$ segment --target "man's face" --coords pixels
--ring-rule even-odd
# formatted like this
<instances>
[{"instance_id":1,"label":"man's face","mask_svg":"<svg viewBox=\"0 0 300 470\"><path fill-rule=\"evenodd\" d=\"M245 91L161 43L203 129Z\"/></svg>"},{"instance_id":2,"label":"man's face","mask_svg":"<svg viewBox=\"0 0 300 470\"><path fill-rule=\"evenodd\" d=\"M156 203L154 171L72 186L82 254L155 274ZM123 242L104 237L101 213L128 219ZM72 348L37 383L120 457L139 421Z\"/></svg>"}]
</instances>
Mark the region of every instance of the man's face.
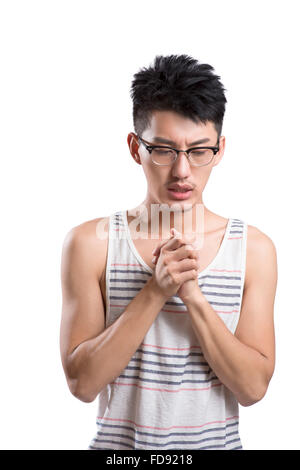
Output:
<instances>
[{"instance_id":1,"label":"man's face","mask_svg":"<svg viewBox=\"0 0 300 470\"><path fill-rule=\"evenodd\" d=\"M146 148L141 144L137 144L137 139L135 134L131 133L128 136L128 142L131 153L136 162L142 165L148 184L146 203L153 204L191 204L202 203L202 194L207 182L213 167L217 165L221 159L224 152L225 144L225 137L221 136L219 140L219 151L214 157L211 163L205 166L199 167L190 165L187 155L181 152L173 163L168 166L158 166L152 162L151 156ZM151 144L156 145L169 146L178 149L185 150L191 147L200 146L217 146L217 141L218 135L213 123L209 121L206 125L199 123L195 123L191 120L176 113L171 111L154 111L152 115L150 127L147 128L140 137ZM168 188L174 183L191 185L192 190L185 194L182 199ZM203 142L193 146L193 142L203 139ZM169 141L164 143L162 139Z\"/></svg>"}]
</instances>

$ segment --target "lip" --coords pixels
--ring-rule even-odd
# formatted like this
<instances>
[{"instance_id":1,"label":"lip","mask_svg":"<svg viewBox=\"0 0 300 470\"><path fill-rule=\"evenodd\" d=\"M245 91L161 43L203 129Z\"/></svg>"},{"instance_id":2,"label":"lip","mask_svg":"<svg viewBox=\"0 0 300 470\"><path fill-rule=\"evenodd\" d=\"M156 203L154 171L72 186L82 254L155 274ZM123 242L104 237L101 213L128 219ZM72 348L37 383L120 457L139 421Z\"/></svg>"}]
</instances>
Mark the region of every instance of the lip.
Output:
<instances>
[{"instance_id":1,"label":"lip","mask_svg":"<svg viewBox=\"0 0 300 470\"><path fill-rule=\"evenodd\" d=\"M170 190L191 190L193 189L191 185L187 184L179 185L181 184L173 183L175 184L171 184L168 188Z\"/></svg>"},{"instance_id":2,"label":"lip","mask_svg":"<svg viewBox=\"0 0 300 470\"><path fill-rule=\"evenodd\" d=\"M171 197L176 200L184 200L188 199L191 195L192 193L192 189L187 190L189 191L181 192L175 191L170 188L168 188L168 192Z\"/></svg>"}]
</instances>

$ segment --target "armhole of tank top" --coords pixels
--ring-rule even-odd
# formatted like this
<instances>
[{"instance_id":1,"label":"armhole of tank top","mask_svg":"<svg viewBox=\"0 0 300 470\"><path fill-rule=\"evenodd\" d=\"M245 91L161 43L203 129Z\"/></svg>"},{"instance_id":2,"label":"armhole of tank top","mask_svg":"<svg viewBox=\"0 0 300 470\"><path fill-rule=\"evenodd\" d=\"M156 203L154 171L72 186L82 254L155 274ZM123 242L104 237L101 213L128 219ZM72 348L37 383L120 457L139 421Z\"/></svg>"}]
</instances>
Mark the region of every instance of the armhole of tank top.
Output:
<instances>
[{"instance_id":1,"label":"armhole of tank top","mask_svg":"<svg viewBox=\"0 0 300 470\"><path fill-rule=\"evenodd\" d=\"M114 214L111 214L109 217L108 235L107 246L107 252L106 271L106 275L105 279L106 279L105 285L106 291L106 302L105 321L105 325L107 328L109 318L110 316L110 300L109 296L110 290L110 269L111 265L112 247L112 231L113 225L112 221L113 221Z\"/></svg>"},{"instance_id":2,"label":"armhole of tank top","mask_svg":"<svg viewBox=\"0 0 300 470\"><path fill-rule=\"evenodd\" d=\"M246 269L247 255L247 243L248 227L247 223L243 222L244 225L243 230L242 248L241 259L241 287L240 308L240 313L241 311L243 297L244 287Z\"/></svg>"}]
</instances>

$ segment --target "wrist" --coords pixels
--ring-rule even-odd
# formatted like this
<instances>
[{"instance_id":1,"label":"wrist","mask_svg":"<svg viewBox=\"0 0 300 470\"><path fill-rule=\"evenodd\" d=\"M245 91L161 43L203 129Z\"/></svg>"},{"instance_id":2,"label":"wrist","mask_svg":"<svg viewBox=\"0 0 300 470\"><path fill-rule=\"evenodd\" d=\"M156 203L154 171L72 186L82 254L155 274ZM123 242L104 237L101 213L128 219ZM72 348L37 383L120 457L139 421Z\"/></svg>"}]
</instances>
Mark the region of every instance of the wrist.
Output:
<instances>
[{"instance_id":1,"label":"wrist","mask_svg":"<svg viewBox=\"0 0 300 470\"><path fill-rule=\"evenodd\" d=\"M204 305L207 303L207 299L206 298L203 294L199 286L197 286L198 288L193 290L192 295L190 295L186 296L183 300L187 308L187 309L202 306L200 305Z\"/></svg>"},{"instance_id":2,"label":"wrist","mask_svg":"<svg viewBox=\"0 0 300 470\"><path fill-rule=\"evenodd\" d=\"M169 297L168 295L167 295L162 291L157 283L156 279L152 276L148 281L145 287L147 287L149 291L153 296L156 299L164 303Z\"/></svg>"}]
</instances>

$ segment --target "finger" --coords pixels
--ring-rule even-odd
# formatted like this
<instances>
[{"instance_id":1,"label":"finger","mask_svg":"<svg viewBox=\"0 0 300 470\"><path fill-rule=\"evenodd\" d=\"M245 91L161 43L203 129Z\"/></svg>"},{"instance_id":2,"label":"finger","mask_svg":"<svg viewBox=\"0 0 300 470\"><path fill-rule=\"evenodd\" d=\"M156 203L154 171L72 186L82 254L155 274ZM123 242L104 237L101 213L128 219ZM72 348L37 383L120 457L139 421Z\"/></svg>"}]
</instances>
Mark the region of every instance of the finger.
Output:
<instances>
[{"instance_id":1,"label":"finger","mask_svg":"<svg viewBox=\"0 0 300 470\"><path fill-rule=\"evenodd\" d=\"M171 237L172 239L174 235L171 228L171 236L170 238L161 240L157 245L152 252L153 255L158 255L162 246L166 244L170 239Z\"/></svg>"},{"instance_id":2,"label":"finger","mask_svg":"<svg viewBox=\"0 0 300 470\"><path fill-rule=\"evenodd\" d=\"M198 257L197 251L194 249L192 245L182 245L182 246L175 250L172 254L172 258L176 261L180 261L180 260L188 258L197 259Z\"/></svg>"},{"instance_id":3,"label":"finger","mask_svg":"<svg viewBox=\"0 0 300 470\"><path fill-rule=\"evenodd\" d=\"M197 271L195 269L191 269L193 270L185 271L179 274L179 278L181 285L185 282L189 280L197 279L198 275Z\"/></svg>"},{"instance_id":4,"label":"finger","mask_svg":"<svg viewBox=\"0 0 300 470\"><path fill-rule=\"evenodd\" d=\"M189 259L184 259L178 262L177 264L177 268L178 272L182 272L187 271L194 269L197 270L198 268L197 263L195 259L187 258Z\"/></svg>"},{"instance_id":5,"label":"finger","mask_svg":"<svg viewBox=\"0 0 300 470\"><path fill-rule=\"evenodd\" d=\"M193 232L185 234L182 234L175 229L171 229L174 230L177 234L178 238L180 238L182 242L182 244L190 244L192 245L194 249L200 251L203 246L203 237L198 233Z\"/></svg>"},{"instance_id":6,"label":"finger","mask_svg":"<svg viewBox=\"0 0 300 470\"><path fill-rule=\"evenodd\" d=\"M180 238L176 238L175 236L172 236L164 246L165 249L168 250L172 251L178 249L181 245L182 247L182 242Z\"/></svg>"},{"instance_id":7,"label":"finger","mask_svg":"<svg viewBox=\"0 0 300 470\"><path fill-rule=\"evenodd\" d=\"M156 264L157 262L158 257L156 256L155 255L152 259L152 264Z\"/></svg>"},{"instance_id":8,"label":"finger","mask_svg":"<svg viewBox=\"0 0 300 470\"><path fill-rule=\"evenodd\" d=\"M201 242L200 235L194 232L186 233L187 234L182 234L179 232L174 228L175 229L171 229L171 231L174 231L176 237L180 239L183 245L184 244L192 244L195 250L196 249L200 249L202 245L201 246Z\"/></svg>"},{"instance_id":9,"label":"finger","mask_svg":"<svg viewBox=\"0 0 300 470\"><path fill-rule=\"evenodd\" d=\"M166 240L159 242L157 246L152 252L153 255L159 255L159 253L162 247L165 246L167 249L172 250L177 249L181 244L180 239L176 238L173 236L166 241Z\"/></svg>"},{"instance_id":10,"label":"finger","mask_svg":"<svg viewBox=\"0 0 300 470\"><path fill-rule=\"evenodd\" d=\"M159 252L162 246L167 243L168 240L163 240L159 242L152 252L152 255L157 255Z\"/></svg>"},{"instance_id":11,"label":"finger","mask_svg":"<svg viewBox=\"0 0 300 470\"><path fill-rule=\"evenodd\" d=\"M160 249L161 251L162 246L166 245L170 240L174 239L180 241L176 243L174 242L169 244L168 247L169 249L173 250L180 246L185 244L187 245L191 245L193 249L197 249L197 241L196 234L189 234L183 235L178 231L174 228L172 228L171 231L171 237L167 240L161 240L157 245L152 252L153 257L154 256L159 255Z\"/></svg>"}]
</instances>

